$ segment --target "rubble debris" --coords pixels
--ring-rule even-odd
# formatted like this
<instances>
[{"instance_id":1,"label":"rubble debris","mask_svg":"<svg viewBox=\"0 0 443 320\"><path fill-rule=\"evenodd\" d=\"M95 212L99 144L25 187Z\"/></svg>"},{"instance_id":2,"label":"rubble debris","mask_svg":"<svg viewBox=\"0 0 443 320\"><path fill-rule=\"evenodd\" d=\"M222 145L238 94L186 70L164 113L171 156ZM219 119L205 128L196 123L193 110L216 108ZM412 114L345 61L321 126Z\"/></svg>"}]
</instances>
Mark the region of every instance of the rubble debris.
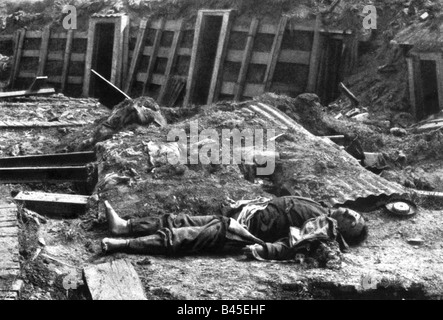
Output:
<instances>
[{"instance_id":1,"label":"rubble debris","mask_svg":"<svg viewBox=\"0 0 443 320\"><path fill-rule=\"evenodd\" d=\"M394 127L390 129L390 133L395 136L399 137L403 137L403 136L407 135L407 131L404 129L402 128Z\"/></svg>"},{"instance_id":2,"label":"rubble debris","mask_svg":"<svg viewBox=\"0 0 443 320\"><path fill-rule=\"evenodd\" d=\"M381 153L373 153L365 152L364 155L363 165L370 170L376 170L379 172L378 173L388 168L388 165L386 160L383 154Z\"/></svg>"},{"instance_id":3,"label":"rubble debris","mask_svg":"<svg viewBox=\"0 0 443 320\"><path fill-rule=\"evenodd\" d=\"M365 112L367 113L363 113L359 114L353 116L352 119L353 119L360 122L365 122L369 117L369 113Z\"/></svg>"},{"instance_id":4,"label":"rubble debris","mask_svg":"<svg viewBox=\"0 0 443 320\"><path fill-rule=\"evenodd\" d=\"M92 147L98 142L106 140L110 138L115 134L119 132L124 128L130 125L137 125L148 126L152 124L161 127L165 127L167 122L161 111L159 106L153 98L143 96L132 100L125 100L113 108L111 115L96 128L92 137L82 142L80 148L82 151Z\"/></svg>"},{"instance_id":5,"label":"rubble debris","mask_svg":"<svg viewBox=\"0 0 443 320\"><path fill-rule=\"evenodd\" d=\"M84 268L84 276L93 300L146 300L146 298L142 284L138 275L131 263L128 260L120 259L96 265L91 265Z\"/></svg>"}]
</instances>

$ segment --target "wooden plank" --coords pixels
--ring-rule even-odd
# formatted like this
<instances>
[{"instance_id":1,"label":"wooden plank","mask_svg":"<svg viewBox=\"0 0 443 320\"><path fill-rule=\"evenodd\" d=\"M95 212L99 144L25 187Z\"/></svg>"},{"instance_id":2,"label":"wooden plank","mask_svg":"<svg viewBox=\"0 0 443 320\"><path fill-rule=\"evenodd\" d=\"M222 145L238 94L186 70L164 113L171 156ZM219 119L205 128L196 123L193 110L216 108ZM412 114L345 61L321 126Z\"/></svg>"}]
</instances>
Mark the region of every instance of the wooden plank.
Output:
<instances>
[{"instance_id":1,"label":"wooden plank","mask_svg":"<svg viewBox=\"0 0 443 320\"><path fill-rule=\"evenodd\" d=\"M67 32L60 32L56 33L51 33L50 39L66 39L68 37Z\"/></svg>"},{"instance_id":2,"label":"wooden plank","mask_svg":"<svg viewBox=\"0 0 443 320\"><path fill-rule=\"evenodd\" d=\"M8 237L17 236L18 232L18 228L16 227L3 227L5 228L0 228L0 237Z\"/></svg>"},{"instance_id":3,"label":"wooden plank","mask_svg":"<svg viewBox=\"0 0 443 320\"><path fill-rule=\"evenodd\" d=\"M256 37L259 25L259 19L253 18L251 22L246 45L242 59L242 62L238 78L234 90L234 100L239 101L242 97L246 81L247 74L251 60L252 56L252 50L254 45L255 37Z\"/></svg>"},{"instance_id":4,"label":"wooden plank","mask_svg":"<svg viewBox=\"0 0 443 320\"><path fill-rule=\"evenodd\" d=\"M26 31L26 38L41 38L42 36L42 31L34 31L30 30L32 31Z\"/></svg>"},{"instance_id":5,"label":"wooden plank","mask_svg":"<svg viewBox=\"0 0 443 320\"><path fill-rule=\"evenodd\" d=\"M288 18L287 16L283 16L280 20L277 33L276 32L270 55L264 79L264 85L265 91L269 90L271 86L274 73L277 63L281 48L282 41L285 29L287 24Z\"/></svg>"},{"instance_id":6,"label":"wooden plank","mask_svg":"<svg viewBox=\"0 0 443 320\"><path fill-rule=\"evenodd\" d=\"M251 84L247 83L245 86L245 89L243 95L247 97L253 97L264 93L264 85L262 84Z\"/></svg>"},{"instance_id":7,"label":"wooden plank","mask_svg":"<svg viewBox=\"0 0 443 320\"><path fill-rule=\"evenodd\" d=\"M36 77L36 73L34 72L29 72L21 71L18 76L18 78L34 78Z\"/></svg>"},{"instance_id":8,"label":"wooden plank","mask_svg":"<svg viewBox=\"0 0 443 320\"><path fill-rule=\"evenodd\" d=\"M146 300L146 298L143 287L137 273L132 265L128 260L120 259L101 264L88 266L84 270L85 279L93 300Z\"/></svg>"},{"instance_id":9,"label":"wooden plank","mask_svg":"<svg viewBox=\"0 0 443 320\"><path fill-rule=\"evenodd\" d=\"M40 167L32 168L34 167L11 168L0 168L0 184L17 183L49 182L70 181L85 182L88 178L88 171L86 167L82 166L68 166L64 167Z\"/></svg>"},{"instance_id":10,"label":"wooden plank","mask_svg":"<svg viewBox=\"0 0 443 320\"><path fill-rule=\"evenodd\" d=\"M81 32L77 32L74 34L74 38L77 39L88 39L89 34L89 30L87 31Z\"/></svg>"},{"instance_id":11,"label":"wooden plank","mask_svg":"<svg viewBox=\"0 0 443 320\"><path fill-rule=\"evenodd\" d=\"M46 26L43 31L42 33L42 37L40 51L39 60L39 64L37 72L37 76L42 76L44 73L47 60L48 50L50 35L50 26Z\"/></svg>"},{"instance_id":12,"label":"wooden plank","mask_svg":"<svg viewBox=\"0 0 443 320\"><path fill-rule=\"evenodd\" d=\"M14 39L14 35L12 34L8 34L10 35L0 35L0 41L9 41Z\"/></svg>"},{"instance_id":13,"label":"wooden plank","mask_svg":"<svg viewBox=\"0 0 443 320\"><path fill-rule=\"evenodd\" d=\"M195 79L197 71L197 64L199 52L199 47L201 35L204 29L204 25L203 12L201 9L198 13L197 20L195 26L194 38L193 43L189 70L185 97L184 100L184 106L188 106L191 102L192 96L194 92L196 79Z\"/></svg>"},{"instance_id":14,"label":"wooden plank","mask_svg":"<svg viewBox=\"0 0 443 320\"><path fill-rule=\"evenodd\" d=\"M18 31L17 40L17 45L16 49L14 53L14 58L15 56L12 72L11 70L11 75L10 84L13 89L15 84L15 83L20 67L20 63L22 55L23 47L26 31L22 29Z\"/></svg>"},{"instance_id":15,"label":"wooden plank","mask_svg":"<svg viewBox=\"0 0 443 320\"><path fill-rule=\"evenodd\" d=\"M40 50L23 50L22 55L22 57L28 57L35 58L40 57Z\"/></svg>"},{"instance_id":16,"label":"wooden plank","mask_svg":"<svg viewBox=\"0 0 443 320\"><path fill-rule=\"evenodd\" d=\"M224 81L222 84L220 92L222 93L220 94L231 95L235 95L236 82L228 82Z\"/></svg>"},{"instance_id":17,"label":"wooden plank","mask_svg":"<svg viewBox=\"0 0 443 320\"><path fill-rule=\"evenodd\" d=\"M143 19L140 24L136 43L131 61L130 66L124 91L129 94L133 84L135 74L139 64L143 50L143 44L145 43L146 33L147 35L146 29L148 21L145 19Z\"/></svg>"},{"instance_id":18,"label":"wooden plank","mask_svg":"<svg viewBox=\"0 0 443 320\"><path fill-rule=\"evenodd\" d=\"M37 91L21 90L21 91L1 92L0 93L0 99L3 98L21 97L25 96L38 95L42 95L51 94L55 93L55 90L52 88L48 88L50 89L41 89Z\"/></svg>"},{"instance_id":19,"label":"wooden plank","mask_svg":"<svg viewBox=\"0 0 443 320\"><path fill-rule=\"evenodd\" d=\"M54 154L32 155L12 157L6 157L0 158L0 168L13 167L26 167L30 166L34 167L43 166L53 166L80 165L84 165L88 163L96 161L96 156L95 152L90 151L86 152L62 153Z\"/></svg>"},{"instance_id":20,"label":"wooden plank","mask_svg":"<svg viewBox=\"0 0 443 320\"><path fill-rule=\"evenodd\" d=\"M39 202L43 203L46 202L64 204L81 205L85 206L88 202L89 196L77 195L67 194L49 193L39 192L21 191L23 192L18 193L14 199L19 202Z\"/></svg>"},{"instance_id":21,"label":"wooden plank","mask_svg":"<svg viewBox=\"0 0 443 320\"><path fill-rule=\"evenodd\" d=\"M154 39L152 53L150 57L148 67L146 73L147 74L146 79L143 85L143 91L142 95L145 95L146 90L148 85L150 82L157 59L157 53L160 46L161 37L162 35L165 23L165 19L163 17L160 21L160 25L156 32L155 38Z\"/></svg>"},{"instance_id":22,"label":"wooden plank","mask_svg":"<svg viewBox=\"0 0 443 320\"><path fill-rule=\"evenodd\" d=\"M314 35L309 66L309 71L307 87L307 92L316 92L316 86L318 75L318 71L320 62L319 56L321 52L320 45L320 31L322 22L320 13L316 18Z\"/></svg>"},{"instance_id":23,"label":"wooden plank","mask_svg":"<svg viewBox=\"0 0 443 320\"><path fill-rule=\"evenodd\" d=\"M68 80L69 68L71 60L72 47L74 34L74 30L73 29L69 29L67 33L66 43L64 55L64 60L61 78L61 91L65 93Z\"/></svg>"},{"instance_id":24,"label":"wooden plank","mask_svg":"<svg viewBox=\"0 0 443 320\"><path fill-rule=\"evenodd\" d=\"M164 30L168 31L172 31L177 32L183 30L183 19L180 19L176 20L170 20L166 21L165 25Z\"/></svg>"},{"instance_id":25,"label":"wooden plank","mask_svg":"<svg viewBox=\"0 0 443 320\"><path fill-rule=\"evenodd\" d=\"M170 50L169 48L170 54L169 52L168 60L165 71L164 79L164 83L160 91L158 101L162 104L164 99L169 82L170 82L172 69L176 61L177 57L178 48L182 38L183 34L183 27L184 23L182 18L179 22L178 28L174 35L173 41Z\"/></svg>"},{"instance_id":26,"label":"wooden plank","mask_svg":"<svg viewBox=\"0 0 443 320\"><path fill-rule=\"evenodd\" d=\"M311 52L307 51L293 50L282 50L278 59L278 62L289 63L308 65L310 64L310 60Z\"/></svg>"},{"instance_id":27,"label":"wooden plank","mask_svg":"<svg viewBox=\"0 0 443 320\"><path fill-rule=\"evenodd\" d=\"M222 71L225 58L229 41L231 27L232 21L231 16L231 12L230 10L223 15L223 20L219 38L213 71L211 82L208 95L207 104L211 104L217 100L219 95L222 79L223 73Z\"/></svg>"},{"instance_id":28,"label":"wooden plank","mask_svg":"<svg viewBox=\"0 0 443 320\"><path fill-rule=\"evenodd\" d=\"M70 76L67 80L67 83L74 84L82 84L83 82L83 78L79 76L75 77ZM48 79L48 83L62 83L62 77L60 76L49 76ZM70 81L70 78L72 81L72 78L76 78L73 81L75 82Z\"/></svg>"}]
</instances>

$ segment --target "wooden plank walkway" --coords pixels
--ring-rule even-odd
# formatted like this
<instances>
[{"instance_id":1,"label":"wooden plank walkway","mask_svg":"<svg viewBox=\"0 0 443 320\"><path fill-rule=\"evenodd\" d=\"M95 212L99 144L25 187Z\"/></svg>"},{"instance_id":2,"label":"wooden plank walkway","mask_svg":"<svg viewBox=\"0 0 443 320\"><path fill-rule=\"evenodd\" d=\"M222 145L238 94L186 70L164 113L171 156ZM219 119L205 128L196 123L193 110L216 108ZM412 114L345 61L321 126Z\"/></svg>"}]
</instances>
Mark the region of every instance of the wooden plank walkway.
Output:
<instances>
[{"instance_id":1,"label":"wooden plank walkway","mask_svg":"<svg viewBox=\"0 0 443 320\"><path fill-rule=\"evenodd\" d=\"M0 300L15 300L19 299L21 287L21 282L18 278L20 272L19 255L18 229L17 218L17 207L13 204L5 204L0 201Z\"/></svg>"},{"instance_id":2,"label":"wooden plank walkway","mask_svg":"<svg viewBox=\"0 0 443 320\"><path fill-rule=\"evenodd\" d=\"M88 124L88 122L80 121L54 121L50 122L30 121L0 121L0 129L11 129L34 128L46 128L69 127L78 127L83 126Z\"/></svg>"}]
</instances>

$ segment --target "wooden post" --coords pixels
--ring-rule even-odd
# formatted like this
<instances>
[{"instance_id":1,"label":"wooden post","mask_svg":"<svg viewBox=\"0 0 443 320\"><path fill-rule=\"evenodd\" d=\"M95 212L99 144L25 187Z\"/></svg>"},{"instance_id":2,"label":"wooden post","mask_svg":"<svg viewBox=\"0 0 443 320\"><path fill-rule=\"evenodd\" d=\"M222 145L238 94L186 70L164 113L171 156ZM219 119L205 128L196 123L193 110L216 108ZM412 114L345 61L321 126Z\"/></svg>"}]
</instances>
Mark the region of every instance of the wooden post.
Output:
<instances>
[{"instance_id":1,"label":"wooden post","mask_svg":"<svg viewBox=\"0 0 443 320\"><path fill-rule=\"evenodd\" d=\"M415 115L418 120L421 120L424 114L424 110L423 109L424 105L424 101L423 84L421 73L421 63L420 58L418 55L414 55L413 58L413 65L414 73L413 71L414 78L413 80L415 84L415 104L416 106L415 111Z\"/></svg>"},{"instance_id":2,"label":"wooden post","mask_svg":"<svg viewBox=\"0 0 443 320\"><path fill-rule=\"evenodd\" d=\"M10 85L11 88L14 88L15 83L20 67L20 63L22 55L23 47L24 42L26 34L26 29L22 29L17 32L16 39L17 41L16 45L16 49L14 53L14 57L13 68L11 72Z\"/></svg>"},{"instance_id":3,"label":"wooden post","mask_svg":"<svg viewBox=\"0 0 443 320\"><path fill-rule=\"evenodd\" d=\"M47 59L49 42L50 36L50 27L46 26L43 31L42 34L40 50L39 61L37 76L41 76L44 75L45 68Z\"/></svg>"},{"instance_id":4,"label":"wooden post","mask_svg":"<svg viewBox=\"0 0 443 320\"><path fill-rule=\"evenodd\" d=\"M173 41L169 55L165 73L165 80L162 86L158 99L159 103L163 103L164 97L170 80L172 68L174 66L177 56L179 45L183 35L183 20L182 18L179 22L179 27L177 31L175 32Z\"/></svg>"},{"instance_id":5,"label":"wooden post","mask_svg":"<svg viewBox=\"0 0 443 320\"><path fill-rule=\"evenodd\" d=\"M160 26L156 33L154 40L154 42L152 48L152 52L150 57L148 66L146 74L146 78L143 87L143 91L142 95L145 95L146 90L149 83L150 83L157 58L158 52L163 31L165 24L165 19L161 18L160 22Z\"/></svg>"},{"instance_id":6,"label":"wooden post","mask_svg":"<svg viewBox=\"0 0 443 320\"><path fill-rule=\"evenodd\" d=\"M436 58L436 65L437 81L437 85L439 101L439 110L443 110L443 61L442 56L443 55L439 54L438 55Z\"/></svg>"},{"instance_id":7,"label":"wooden post","mask_svg":"<svg viewBox=\"0 0 443 320\"><path fill-rule=\"evenodd\" d=\"M120 71L120 82L121 80L120 86L123 90L123 84L125 84L128 70L129 56L129 40L130 34L129 30L130 26L129 20L129 16L122 16L121 19L121 35L123 38L121 42L122 48L121 46L122 54L121 52L122 60L122 67Z\"/></svg>"},{"instance_id":8,"label":"wooden post","mask_svg":"<svg viewBox=\"0 0 443 320\"><path fill-rule=\"evenodd\" d=\"M146 34L147 20L143 19L140 24L135 47L133 53L130 66L129 71L126 82L125 91L128 95L132 87L133 82L135 73L140 61L143 52Z\"/></svg>"},{"instance_id":9,"label":"wooden post","mask_svg":"<svg viewBox=\"0 0 443 320\"><path fill-rule=\"evenodd\" d=\"M223 72L222 72L224 60L226 55L230 34L231 24L231 11L224 13L223 18L222 27L220 33L217 52L214 65L208 97L207 104L210 104L216 101L218 98L222 80Z\"/></svg>"},{"instance_id":10,"label":"wooden post","mask_svg":"<svg viewBox=\"0 0 443 320\"><path fill-rule=\"evenodd\" d=\"M321 34L320 36L321 23L322 23L320 14L317 14L315 25L314 35L313 42L310 59L309 72L307 87L306 92L316 92L316 85L318 74L319 62L320 44L320 40Z\"/></svg>"},{"instance_id":11,"label":"wooden post","mask_svg":"<svg viewBox=\"0 0 443 320\"><path fill-rule=\"evenodd\" d=\"M285 29L287 24L288 18L287 16L283 16L280 21L277 32L275 36L267 67L264 79L264 90L267 91L269 90L271 86L274 73L280 53L282 41Z\"/></svg>"},{"instance_id":12,"label":"wooden post","mask_svg":"<svg viewBox=\"0 0 443 320\"><path fill-rule=\"evenodd\" d=\"M416 102L416 98L415 94L416 94L415 89L416 85L414 80L415 78L415 74L413 59L412 57L409 57L405 60L407 60L408 72L408 82L409 92L410 102L412 110L411 110L413 115L416 116L417 105Z\"/></svg>"},{"instance_id":13,"label":"wooden post","mask_svg":"<svg viewBox=\"0 0 443 320\"><path fill-rule=\"evenodd\" d=\"M72 45L73 41L74 31L73 29L69 29L67 32L66 47L65 46L64 60L61 79L61 91L64 92L66 91L66 88L68 80L69 68L71 59Z\"/></svg>"},{"instance_id":14,"label":"wooden post","mask_svg":"<svg viewBox=\"0 0 443 320\"><path fill-rule=\"evenodd\" d=\"M201 34L204 29L204 25L203 12L199 10L195 28L194 39L192 49L190 65L188 75L185 99L184 100L184 106L188 106L191 102L195 87L195 76L197 71L197 67L199 51L198 49Z\"/></svg>"},{"instance_id":15,"label":"wooden post","mask_svg":"<svg viewBox=\"0 0 443 320\"><path fill-rule=\"evenodd\" d=\"M91 72L93 56L94 48L94 39L95 29L96 25L93 19L89 19L89 24L87 42L87 47L85 61L84 81L83 84L83 96L85 97L89 96L91 76Z\"/></svg>"},{"instance_id":16,"label":"wooden post","mask_svg":"<svg viewBox=\"0 0 443 320\"><path fill-rule=\"evenodd\" d=\"M253 51L252 51L259 24L259 20L254 17L251 23L247 41L243 57L242 63L237 82L235 86L234 93L235 97L233 98L237 101L241 100L244 90L247 74L252 55Z\"/></svg>"}]
</instances>

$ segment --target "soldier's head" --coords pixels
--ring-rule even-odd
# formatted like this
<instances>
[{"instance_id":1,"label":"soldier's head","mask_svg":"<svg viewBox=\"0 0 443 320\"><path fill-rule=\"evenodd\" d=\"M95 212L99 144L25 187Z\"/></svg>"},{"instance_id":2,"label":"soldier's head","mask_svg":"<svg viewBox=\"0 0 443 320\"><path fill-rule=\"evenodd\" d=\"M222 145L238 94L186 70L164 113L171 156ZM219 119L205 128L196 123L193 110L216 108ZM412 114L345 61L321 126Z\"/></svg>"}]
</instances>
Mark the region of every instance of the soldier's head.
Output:
<instances>
[{"instance_id":1,"label":"soldier's head","mask_svg":"<svg viewBox=\"0 0 443 320\"><path fill-rule=\"evenodd\" d=\"M338 230L345 240L349 245L355 245L363 241L367 237L368 231L364 218L357 212L347 208L342 207L332 210L331 217L337 221Z\"/></svg>"}]
</instances>

